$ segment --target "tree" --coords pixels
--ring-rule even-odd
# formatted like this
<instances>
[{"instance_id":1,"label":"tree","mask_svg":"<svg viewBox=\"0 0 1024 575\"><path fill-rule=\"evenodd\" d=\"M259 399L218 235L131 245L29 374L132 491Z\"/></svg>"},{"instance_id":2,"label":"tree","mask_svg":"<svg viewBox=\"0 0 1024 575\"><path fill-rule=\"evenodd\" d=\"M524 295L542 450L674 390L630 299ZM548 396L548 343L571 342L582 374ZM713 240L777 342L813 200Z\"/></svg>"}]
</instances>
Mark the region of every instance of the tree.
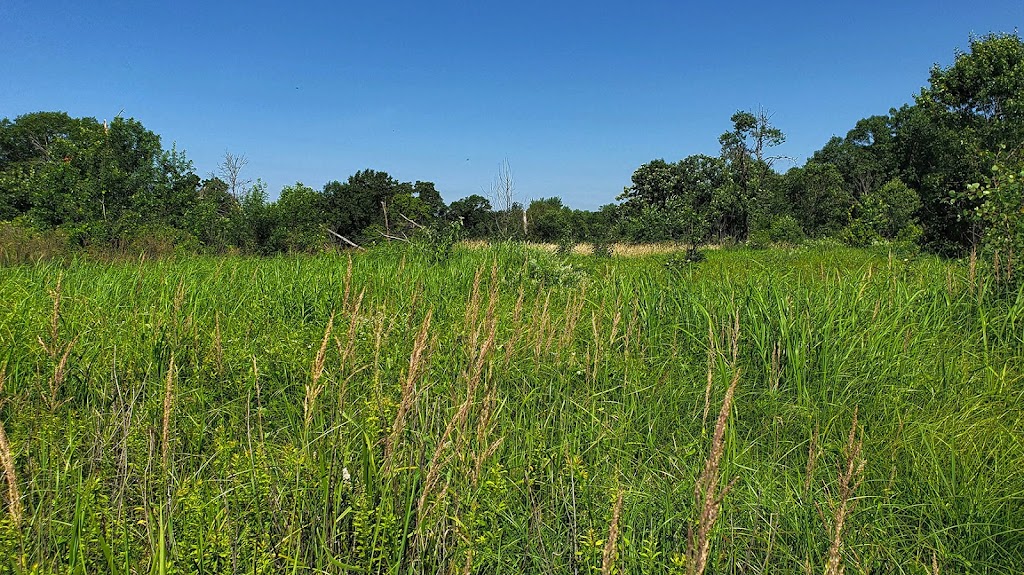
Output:
<instances>
[{"instance_id":1,"label":"tree","mask_svg":"<svg viewBox=\"0 0 1024 575\"><path fill-rule=\"evenodd\" d=\"M267 204L266 184L258 179L239 200L240 208L232 218L231 233L234 245L250 253L268 253L274 249L271 242L275 224L272 212Z\"/></svg>"},{"instance_id":2,"label":"tree","mask_svg":"<svg viewBox=\"0 0 1024 575\"><path fill-rule=\"evenodd\" d=\"M623 191L616 199L630 206L650 206L662 208L666 206L669 199L675 194L678 182L678 174L675 166L662 159L655 159L637 168L632 175L631 180L632 184Z\"/></svg>"},{"instance_id":3,"label":"tree","mask_svg":"<svg viewBox=\"0 0 1024 575\"><path fill-rule=\"evenodd\" d=\"M1019 258L1024 251L1024 160L1016 153L998 158L991 171L992 176L981 182L970 184L964 194L972 207L965 210L964 216L979 226L983 249L991 258L995 280L1012 291L1019 285L1022 276L1017 270L1020 266Z\"/></svg>"},{"instance_id":4,"label":"tree","mask_svg":"<svg viewBox=\"0 0 1024 575\"><path fill-rule=\"evenodd\" d=\"M484 238L493 234L494 217L490 200L480 195L474 194L453 202L449 205L446 214L446 219L452 222L460 222L468 236L472 238Z\"/></svg>"},{"instance_id":5,"label":"tree","mask_svg":"<svg viewBox=\"0 0 1024 575\"><path fill-rule=\"evenodd\" d=\"M882 237L888 239L895 239L910 226L915 226L917 221L915 215L921 205L918 193L909 187L898 178L894 178L882 186L863 195L860 200L861 218L877 233Z\"/></svg>"},{"instance_id":6,"label":"tree","mask_svg":"<svg viewBox=\"0 0 1024 575\"><path fill-rule=\"evenodd\" d=\"M702 155L695 155L671 164L659 159L643 165L634 172L631 185L617 198L624 201L622 208L625 219L621 225L628 236L637 241L679 240L695 246L703 244L721 221L720 205L716 200L728 183L724 162L720 159Z\"/></svg>"},{"instance_id":7,"label":"tree","mask_svg":"<svg viewBox=\"0 0 1024 575\"><path fill-rule=\"evenodd\" d=\"M247 158L243 155L234 155L229 152L225 152L223 160L218 166L217 176L227 184L229 193L236 199L240 199L242 195L248 192L249 188L252 184L252 180L246 179L241 176L241 172L248 163Z\"/></svg>"},{"instance_id":8,"label":"tree","mask_svg":"<svg viewBox=\"0 0 1024 575\"><path fill-rule=\"evenodd\" d=\"M935 248L944 251L961 251L972 242L971 222L959 217L962 211L975 208L976 201L964 193L970 183L985 181L1000 149L1017 150L1024 146L1024 100L1020 96L1024 91L1024 41L1016 34L994 34L971 38L969 52L957 52L953 65L947 68L936 66L931 70L929 84L915 99L915 106L902 108L897 115L897 144L905 166L904 181L921 194L921 218L927 241ZM958 191L960 200L972 205L953 205L948 201L950 190Z\"/></svg>"},{"instance_id":9,"label":"tree","mask_svg":"<svg viewBox=\"0 0 1024 575\"><path fill-rule=\"evenodd\" d=\"M268 207L269 217L273 224L269 245L276 251L299 252L311 252L323 248L326 243L324 227L324 197L313 189L298 182L294 185L284 187L277 201Z\"/></svg>"},{"instance_id":10,"label":"tree","mask_svg":"<svg viewBox=\"0 0 1024 575\"><path fill-rule=\"evenodd\" d=\"M800 223L805 233L811 236L818 237L834 234L838 232L849 223L854 198L845 190L843 179L837 168L831 164L822 164L811 162L802 168L791 168L784 177L786 196L793 208L794 215Z\"/></svg>"},{"instance_id":11,"label":"tree","mask_svg":"<svg viewBox=\"0 0 1024 575\"><path fill-rule=\"evenodd\" d=\"M214 177L201 182L196 193L195 201L187 207L183 216L183 228L198 239L200 243L215 251L225 251L235 240L232 233L233 219L237 218L241 208L239 201L229 194L227 184L218 178Z\"/></svg>"},{"instance_id":12,"label":"tree","mask_svg":"<svg viewBox=\"0 0 1024 575\"><path fill-rule=\"evenodd\" d=\"M499 166L497 173L488 194L492 205L497 207L494 212L496 233L503 239L510 239L521 235L525 236L528 231L526 215L521 204L516 201L515 194L515 180L509 163L506 158Z\"/></svg>"},{"instance_id":13,"label":"tree","mask_svg":"<svg viewBox=\"0 0 1024 575\"><path fill-rule=\"evenodd\" d=\"M834 137L820 150L813 155L809 162L834 165L843 177L845 187L854 199L859 199L872 192L885 183L896 177L899 171L899 164L896 152L896 136L892 117L887 115L876 115L858 121L853 129L848 132L844 138Z\"/></svg>"},{"instance_id":14,"label":"tree","mask_svg":"<svg viewBox=\"0 0 1024 575\"><path fill-rule=\"evenodd\" d=\"M721 156L729 167L734 185L733 190L738 199L731 206L738 211L729 217L739 225L732 230L734 236L745 237L751 228L759 224L764 225L771 215L762 206L773 203L766 193L774 190L768 184L773 173L773 163L783 156L768 156L768 149L781 144L785 141L784 133L770 123L770 115L763 109L755 113L738 111L730 118L734 128L720 136Z\"/></svg>"},{"instance_id":15,"label":"tree","mask_svg":"<svg viewBox=\"0 0 1024 575\"><path fill-rule=\"evenodd\" d=\"M80 145L87 141L92 141L98 138L103 128L95 119L88 118L76 119L63 112L37 112L18 116L13 122L6 118L0 121L0 171L20 163L38 163L64 159L54 147L63 142L68 141Z\"/></svg>"},{"instance_id":16,"label":"tree","mask_svg":"<svg viewBox=\"0 0 1024 575\"><path fill-rule=\"evenodd\" d=\"M440 193L437 191L434 182L416 181L413 187L412 192L427 208L429 215L429 221L421 223L426 225L443 216L446 208L445 203Z\"/></svg>"},{"instance_id":17,"label":"tree","mask_svg":"<svg viewBox=\"0 0 1024 575\"><path fill-rule=\"evenodd\" d=\"M104 129L95 119L75 119L62 112L38 112L19 116L13 122L5 118L0 124L0 210L6 218L25 214L37 227L48 228L63 225L73 226L82 230L87 222L97 219L99 203L94 197L96 193L97 157L103 145Z\"/></svg>"},{"instance_id":18,"label":"tree","mask_svg":"<svg viewBox=\"0 0 1024 575\"><path fill-rule=\"evenodd\" d=\"M399 183L384 171L362 170L349 177L345 183L334 181L327 183L323 189L328 225L336 232L351 239L367 241L380 239L380 233L367 230L373 225L377 230L385 232L390 225L390 217L387 212L387 206L395 192Z\"/></svg>"},{"instance_id":19,"label":"tree","mask_svg":"<svg viewBox=\"0 0 1024 575\"><path fill-rule=\"evenodd\" d=\"M528 238L533 241L544 242L556 242L563 239L576 238L576 232L572 227L573 216L572 210L562 204L562 200L558 197L552 197L533 200L526 211L527 219L530 223Z\"/></svg>"}]
</instances>

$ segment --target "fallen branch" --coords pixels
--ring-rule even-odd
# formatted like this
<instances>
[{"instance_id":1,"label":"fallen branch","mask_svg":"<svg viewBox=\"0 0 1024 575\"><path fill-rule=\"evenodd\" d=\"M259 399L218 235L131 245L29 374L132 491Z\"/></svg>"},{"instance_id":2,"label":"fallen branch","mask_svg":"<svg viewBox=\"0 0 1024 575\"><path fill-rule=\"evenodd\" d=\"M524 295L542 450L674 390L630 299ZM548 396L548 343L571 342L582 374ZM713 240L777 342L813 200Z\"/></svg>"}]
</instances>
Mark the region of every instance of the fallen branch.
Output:
<instances>
[{"instance_id":1,"label":"fallen branch","mask_svg":"<svg viewBox=\"0 0 1024 575\"><path fill-rule=\"evenodd\" d=\"M399 215L408 222L414 226L419 229L426 229L426 227L418 223L404 215L403 213L399 212Z\"/></svg>"},{"instance_id":2,"label":"fallen branch","mask_svg":"<svg viewBox=\"0 0 1024 575\"><path fill-rule=\"evenodd\" d=\"M350 246L362 250L366 249L353 242L347 238L330 229L331 228L326 228L326 231L337 238L341 240Z\"/></svg>"},{"instance_id":3,"label":"fallen branch","mask_svg":"<svg viewBox=\"0 0 1024 575\"><path fill-rule=\"evenodd\" d=\"M383 237L387 239L392 240L401 241L407 243L412 243L408 238L404 237L399 237L390 235L384 232L379 231L378 233Z\"/></svg>"}]
</instances>

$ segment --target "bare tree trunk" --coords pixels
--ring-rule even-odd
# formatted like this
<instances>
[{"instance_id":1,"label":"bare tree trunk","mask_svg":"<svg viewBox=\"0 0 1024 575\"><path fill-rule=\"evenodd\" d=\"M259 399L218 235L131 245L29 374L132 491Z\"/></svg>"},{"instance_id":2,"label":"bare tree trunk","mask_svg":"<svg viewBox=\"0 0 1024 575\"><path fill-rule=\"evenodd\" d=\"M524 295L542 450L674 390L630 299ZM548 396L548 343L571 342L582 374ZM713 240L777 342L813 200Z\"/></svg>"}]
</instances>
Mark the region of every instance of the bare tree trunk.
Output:
<instances>
[{"instance_id":1,"label":"bare tree trunk","mask_svg":"<svg viewBox=\"0 0 1024 575\"><path fill-rule=\"evenodd\" d=\"M224 158L217 171L218 176L228 185L228 189L231 195L237 200L246 192L252 180L244 179L240 175L243 168L247 165L248 161L244 155L235 156L229 152L225 152Z\"/></svg>"},{"instance_id":2,"label":"bare tree trunk","mask_svg":"<svg viewBox=\"0 0 1024 575\"><path fill-rule=\"evenodd\" d=\"M513 219L514 215L512 211L515 206L515 181L508 161L506 158L499 166L498 172L492 185L489 194L492 203L496 209L496 221L499 235L507 237L512 233L515 223ZM524 221L524 234L525 232L525 219Z\"/></svg>"}]
</instances>

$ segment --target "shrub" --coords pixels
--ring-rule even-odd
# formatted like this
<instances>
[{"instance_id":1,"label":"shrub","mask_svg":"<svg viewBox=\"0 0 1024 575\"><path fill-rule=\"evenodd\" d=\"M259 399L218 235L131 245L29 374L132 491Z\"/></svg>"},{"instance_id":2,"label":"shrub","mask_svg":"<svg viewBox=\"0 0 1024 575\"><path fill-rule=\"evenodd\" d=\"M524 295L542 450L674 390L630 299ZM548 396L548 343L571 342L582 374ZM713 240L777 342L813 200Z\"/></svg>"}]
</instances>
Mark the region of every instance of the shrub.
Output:
<instances>
[{"instance_id":1,"label":"shrub","mask_svg":"<svg viewBox=\"0 0 1024 575\"><path fill-rule=\"evenodd\" d=\"M769 230L762 229L760 230L756 230L750 233L747 240L747 246L752 249L764 249L770 246L771 242L771 235Z\"/></svg>"},{"instance_id":2,"label":"shrub","mask_svg":"<svg viewBox=\"0 0 1024 575\"><path fill-rule=\"evenodd\" d=\"M867 247L882 239L876 231L867 223L861 219L857 219L844 229L840 236L840 240L847 245L854 247Z\"/></svg>"},{"instance_id":3,"label":"shrub","mask_svg":"<svg viewBox=\"0 0 1024 575\"><path fill-rule=\"evenodd\" d=\"M0 222L0 265L12 265L53 258L64 254L67 246L67 237L59 231L55 230L40 232L25 226L23 222L16 220L13 222Z\"/></svg>"},{"instance_id":4,"label":"shrub","mask_svg":"<svg viewBox=\"0 0 1024 575\"><path fill-rule=\"evenodd\" d=\"M796 245L802 243L805 237L803 230L797 219L790 215L786 215L774 219L768 232L769 237L772 243L780 243Z\"/></svg>"},{"instance_id":5,"label":"shrub","mask_svg":"<svg viewBox=\"0 0 1024 575\"><path fill-rule=\"evenodd\" d=\"M561 257L565 257L572 254L576 245L576 241L570 236L566 235L561 238L557 244L555 254Z\"/></svg>"},{"instance_id":6,"label":"shrub","mask_svg":"<svg viewBox=\"0 0 1024 575\"><path fill-rule=\"evenodd\" d=\"M606 239L602 239L600 240L595 240L593 244L592 253L593 257L598 258L610 258L613 254L613 246L612 242Z\"/></svg>"}]
</instances>

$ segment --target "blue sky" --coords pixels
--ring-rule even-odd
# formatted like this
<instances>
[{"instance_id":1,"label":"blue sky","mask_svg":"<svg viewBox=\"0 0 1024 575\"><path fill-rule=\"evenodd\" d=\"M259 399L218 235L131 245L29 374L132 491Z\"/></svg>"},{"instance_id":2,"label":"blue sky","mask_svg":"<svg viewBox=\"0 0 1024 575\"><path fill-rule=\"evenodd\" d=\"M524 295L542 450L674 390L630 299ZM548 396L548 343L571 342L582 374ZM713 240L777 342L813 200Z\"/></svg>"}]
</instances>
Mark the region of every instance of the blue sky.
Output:
<instances>
[{"instance_id":1,"label":"blue sky","mask_svg":"<svg viewBox=\"0 0 1024 575\"><path fill-rule=\"evenodd\" d=\"M0 118L51 109L94 118L133 117L187 153L199 174L209 176L227 151L249 158L244 175L267 181L272 198L286 185L299 181L316 188L365 168L384 170L401 181L432 180L448 201L488 190L503 159L511 164L520 201L557 195L573 207L591 209L613 201L638 166L657 157L673 161L694 153L718 154L718 139L735 110L765 108L788 138L777 150L801 163L833 135L844 135L858 119L907 103L926 82L932 64L948 65L972 33L1011 32L1024 24L1023 0L879 2L712 3L658 2L307 2L292 6L279 2L50 2L2 0L0 10Z\"/></svg>"}]
</instances>

